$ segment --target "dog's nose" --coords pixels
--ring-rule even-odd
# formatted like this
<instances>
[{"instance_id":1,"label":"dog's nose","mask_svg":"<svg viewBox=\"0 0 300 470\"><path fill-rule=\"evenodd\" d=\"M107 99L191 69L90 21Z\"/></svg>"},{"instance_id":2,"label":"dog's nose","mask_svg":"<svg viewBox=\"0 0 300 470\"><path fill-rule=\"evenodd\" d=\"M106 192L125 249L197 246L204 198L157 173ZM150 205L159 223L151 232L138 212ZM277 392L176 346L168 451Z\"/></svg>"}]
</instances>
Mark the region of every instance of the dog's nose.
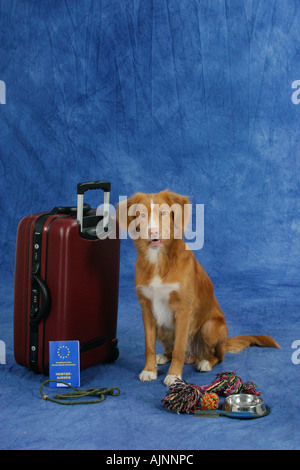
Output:
<instances>
[{"instance_id":1,"label":"dog's nose","mask_svg":"<svg viewBox=\"0 0 300 470\"><path fill-rule=\"evenodd\" d=\"M157 228L149 228L149 231L148 232L151 239L159 239L159 232Z\"/></svg>"}]
</instances>

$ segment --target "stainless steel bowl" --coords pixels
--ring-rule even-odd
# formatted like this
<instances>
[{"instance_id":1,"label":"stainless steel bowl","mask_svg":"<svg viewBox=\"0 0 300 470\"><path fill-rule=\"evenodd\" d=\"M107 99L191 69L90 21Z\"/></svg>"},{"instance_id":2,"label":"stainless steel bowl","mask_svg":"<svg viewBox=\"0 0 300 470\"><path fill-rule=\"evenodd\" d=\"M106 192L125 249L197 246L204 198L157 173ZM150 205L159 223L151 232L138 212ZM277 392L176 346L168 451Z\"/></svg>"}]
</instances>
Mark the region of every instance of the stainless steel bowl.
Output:
<instances>
[{"instance_id":1,"label":"stainless steel bowl","mask_svg":"<svg viewBox=\"0 0 300 470\"><path fill-rule=\"evenodd\" d=\"M224 408L227 412L228 411L236 413L242 412L251 413L253 417L264 416L267 412L267 408L262 398L258 396L249 394L237 394L235 395L231 395L226 398Z\"/></svg>"}]
</instances>

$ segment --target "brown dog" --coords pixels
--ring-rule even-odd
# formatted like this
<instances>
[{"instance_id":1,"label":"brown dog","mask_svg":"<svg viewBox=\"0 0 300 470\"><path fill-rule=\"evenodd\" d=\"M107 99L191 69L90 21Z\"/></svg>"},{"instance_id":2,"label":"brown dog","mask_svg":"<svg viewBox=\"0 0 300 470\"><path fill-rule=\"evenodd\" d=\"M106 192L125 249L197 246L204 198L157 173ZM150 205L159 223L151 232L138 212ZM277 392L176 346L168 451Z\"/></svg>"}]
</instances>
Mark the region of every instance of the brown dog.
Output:
<instances>
[{"instance_id":1,"label":"brown dog","mask_svg":"<svg viewBox=\"0 0 300 470\"><path fill-rule=\"evenodd\" d=\"M199 371L210 371L215 364L224 360L225 352L239 352L252 345L279 348L278 344L268 335L247 335L227 338L228 332L224 316L214 295L213 284L202 267L195 258L193 253L182 239L182 232L187 222L184 209L189 207L189 199L166 190L156 194L146 194L138 193L118 205L118 217L121 227L129 231L134 239L137 250L135 285L137 294L142 310L145 333L145 366L139 377L141 381L150 381L157 378L157 365L172 361L164 383L169 387L177 377L182 378L184 362L194 363ZM156 354L155 347L157 338L163 345L166 354Z\"/></svg>"}]
</instances>

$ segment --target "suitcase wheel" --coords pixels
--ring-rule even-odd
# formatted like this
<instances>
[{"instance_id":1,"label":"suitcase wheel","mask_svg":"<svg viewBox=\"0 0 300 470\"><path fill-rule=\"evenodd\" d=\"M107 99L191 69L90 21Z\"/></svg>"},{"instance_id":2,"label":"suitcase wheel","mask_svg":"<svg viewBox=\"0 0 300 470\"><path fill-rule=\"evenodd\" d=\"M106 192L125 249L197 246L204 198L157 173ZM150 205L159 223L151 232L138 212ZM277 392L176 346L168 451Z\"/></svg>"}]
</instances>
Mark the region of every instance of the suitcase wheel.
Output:
<instances>
[{"instance_id":1,"label":"suitcase wheel","mask_svg":"<svg viewBox=\"0 0 300 470\"><path fill-rule=\"evenodd\" d=\"M115 338L112 342L111 347L111 351L110 355L107 360L106 362L111 363L115 361L116 361L119 356L119 349L117 345L117 341Z\"/></svg>"}]
</instances>

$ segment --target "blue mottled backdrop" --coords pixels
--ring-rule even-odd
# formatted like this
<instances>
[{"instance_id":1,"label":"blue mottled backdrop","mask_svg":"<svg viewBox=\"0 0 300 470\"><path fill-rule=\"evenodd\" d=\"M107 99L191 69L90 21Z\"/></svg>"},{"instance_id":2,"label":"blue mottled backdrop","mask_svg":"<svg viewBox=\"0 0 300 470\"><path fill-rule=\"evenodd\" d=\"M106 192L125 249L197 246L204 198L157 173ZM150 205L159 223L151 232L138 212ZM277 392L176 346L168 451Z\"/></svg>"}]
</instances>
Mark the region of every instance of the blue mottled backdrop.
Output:
<instances>
[{"instance_id":1,"label":"blue mottled backdrop","mask_svg":"<svg viewBox=\"0 0 300 470\"><path fill-rule=\"evenodd\" d=\"M0 72L1 284L0 339L6 344L6 364L0 364L0 449L98 448L107 449L299 448L299 406L292 396L299 393L300 353L292 349L293 341L300 340L299 303L300 208L299 204L300 138L300 0L1 0L0 5ZM94 367L82 373L82 387L120 385L122 395L100 405L62 408L39 398L39 386L43 378L16 365L13 355L13 283L16 230L19 220L26 215L50 209L54 206L76 204L76 183L96 179L110 180L112 184L112 202L116 204L120 195L130 195L136 191L156 192L166 188L190 196L192 204L204 204L204 247L194 253L214 282L216 295L226 316L230 334L269 333L282 345L281 351L253 348L238 355L230 355L210 373L197 373L193 366L185 366L184 379L199 384L211 383L217 372L234 369L242 378L257 382L272 410L270 417L258 421L203 420L169 414L160 407L160 400L166 391L163 381L168 365L161 366L157 382L147 384L138 382L138 374L143 368L143 330L140 310L133 287L135 252L131 240L122 240L118 334L121 356L115 364ZM87 193L86 199L95 206L102 202L101 195Z\"/></svg>"}]
</instances>

